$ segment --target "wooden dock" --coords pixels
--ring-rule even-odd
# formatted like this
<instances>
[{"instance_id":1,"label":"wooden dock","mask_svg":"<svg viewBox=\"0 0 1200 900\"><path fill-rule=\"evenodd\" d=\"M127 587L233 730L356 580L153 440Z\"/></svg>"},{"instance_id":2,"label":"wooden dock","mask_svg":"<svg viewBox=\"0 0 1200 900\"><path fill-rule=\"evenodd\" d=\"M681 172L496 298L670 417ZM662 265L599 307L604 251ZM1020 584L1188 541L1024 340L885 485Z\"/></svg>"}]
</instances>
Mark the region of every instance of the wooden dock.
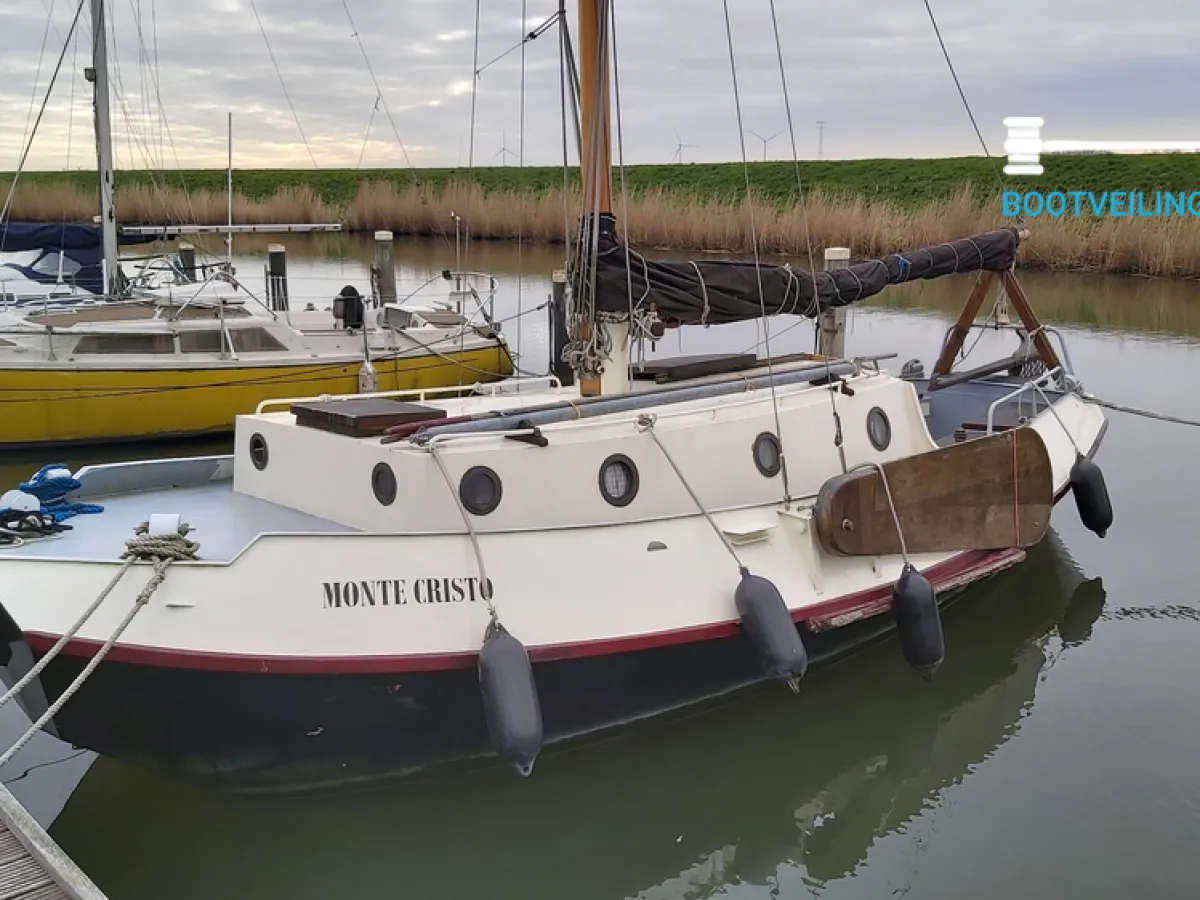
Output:
<instances>
[{"instance_id":1,"label":"wooden dock","mask_svg":"<svg viewBox=\"0 0 1200 900\"><path fill-rule=\"evenodd\" d=\"M0 900L106 900L105 896L62 850L5 786L0 785Z\"/></svg>"}]
</instances>

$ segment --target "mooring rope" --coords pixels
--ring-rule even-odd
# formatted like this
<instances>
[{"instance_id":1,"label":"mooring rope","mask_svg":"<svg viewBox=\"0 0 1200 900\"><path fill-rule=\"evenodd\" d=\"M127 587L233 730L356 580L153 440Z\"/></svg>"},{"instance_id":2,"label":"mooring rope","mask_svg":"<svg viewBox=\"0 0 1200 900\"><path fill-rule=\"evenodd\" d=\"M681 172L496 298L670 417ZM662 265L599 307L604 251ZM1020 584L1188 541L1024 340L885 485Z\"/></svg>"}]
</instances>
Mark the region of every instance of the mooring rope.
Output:
<instances>
[{"instance_id":1,"label":"mooring rope","mask_svg":"<svg viewBox=\"0 0 1200 900\"><path fill-rule=\"evenodd\" d=\"M150 535L148 521L134 528L135 537L126 541L126 549L122 554L123 564L99 595L51 649L0 700L1 708L29 684L66 645L109 595L136 561L152 561L155 567L152 575L121 622L76 678L59 697L0 759L0 769L9 762L79 689L104 658L135 617L146 605L165 578L167 568L175 561L195 560L200 544L187 538L191 528L181 523L176 534Z\"/></svg>"},{"instance_id":2,"label":"mooring rope","mask_svg":"<svg viewBox=\"0 0 1200 900\"><path fill-rule=\"evenodd\" d=\"M1200 421L1121 405L1110 401L1104 400L1084 391L1076 391L1077 396L1085 402L1133 415L1171 423L1200 427Z\"/></svg>"}]
</instances>

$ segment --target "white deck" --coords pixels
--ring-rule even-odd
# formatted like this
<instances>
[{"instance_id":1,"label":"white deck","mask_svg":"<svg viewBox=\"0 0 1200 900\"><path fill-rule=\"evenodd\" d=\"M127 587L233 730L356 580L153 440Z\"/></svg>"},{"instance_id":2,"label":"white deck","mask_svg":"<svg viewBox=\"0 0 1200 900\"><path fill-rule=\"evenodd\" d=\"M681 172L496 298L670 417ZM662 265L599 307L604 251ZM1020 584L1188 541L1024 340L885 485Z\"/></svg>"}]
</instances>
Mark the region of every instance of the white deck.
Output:
<instances>
[{"instance_id":1,"label":"white deck","mask_svg":"<svg viewBox=\"0 0 1200 900\"><path fill-rule=\"evenodd\" d=\"M352 532L353 528L252 497L233 492L230 480L202 485L158 489L95 499L104 509L103 513L78 515L65 521L73 529L53 537L31 541L19 548L0 548L0 556L113 561L125 550L125 541L134 536L134 528L154 514L177 514L195 529L188 537L200 544L199 558L206 561L229 562L260 534L268 532Z\"/></svg>"}]
</instances>

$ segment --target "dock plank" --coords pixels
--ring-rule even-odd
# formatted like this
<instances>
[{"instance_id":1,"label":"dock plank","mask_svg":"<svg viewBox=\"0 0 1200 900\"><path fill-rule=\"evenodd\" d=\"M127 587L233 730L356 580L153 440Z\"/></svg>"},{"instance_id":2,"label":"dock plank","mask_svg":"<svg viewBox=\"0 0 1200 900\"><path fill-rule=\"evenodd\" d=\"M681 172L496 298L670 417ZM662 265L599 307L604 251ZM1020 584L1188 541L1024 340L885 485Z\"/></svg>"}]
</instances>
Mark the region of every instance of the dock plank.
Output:
<instances>
[{"instance_id":1,"label":"dock plank","mask_svg":"<svg viewBox=\"0 0 1200 900\"><path fill-rule=\"evenodd\" d=\"M0 900L105 900L104 895L70 859L5 786L0 785Z\"/></svg>"},{"instance_id":2,"label":"dock plank","mask_svg":"<svg viewBox=\"0 0 1200 900\"><path fill-rule=\"evenodd\" d=\"M0 824L0 900L68 900L68 896L45 870L41 862L34 858L7 826Z\"/></svg>"}]
</instances>

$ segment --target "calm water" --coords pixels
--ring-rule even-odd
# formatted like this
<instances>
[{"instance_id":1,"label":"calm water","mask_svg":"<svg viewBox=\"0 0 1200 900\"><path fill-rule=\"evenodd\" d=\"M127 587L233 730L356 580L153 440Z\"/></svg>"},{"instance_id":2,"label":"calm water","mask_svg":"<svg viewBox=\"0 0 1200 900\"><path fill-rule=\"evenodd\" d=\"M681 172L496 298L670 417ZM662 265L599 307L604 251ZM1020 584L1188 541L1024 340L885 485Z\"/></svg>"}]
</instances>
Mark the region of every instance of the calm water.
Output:
<instances>
[{"instance_id":1,"label":"calm water","mask_svg":"<svg viewBox=\"0 0 1200 900\"><path fill-rule=\"evenodd\" d=\"M1200 868L1200 780L1194 775L1200 754L1200 603L1196 599L1200 488L1190 469L1200 454L1200 430L1114 414L1098 460L1107 478L1117 520L1104 541L1082 528L1070 499L1057 509L1052 532L1023 565L974 588L945 615L948 659L935 680L925 684L905 667L894 644L883 645L808 678L799 697L771 687L677 720L656 722L610 740L546 753L528 782L497 766L382 790L304 799L245 799L202 791L86 754L55 763L75 752L46 737L25 750L5 778L48 762L11 786L114 900L152 898L394 896L445 900L493 898L856 898L1104 898L1192 896ZM1022 279L1043 320L1060 328L1087 390L1118 402L1200 419L1200 284L1026 274ZM856 354L898 352L894 367L915 356L929 368L968 287L956 281L908 287L852 314L847 350ZM305 241L288 235L293 298L329 298L346 282L364 289L371 244L336 236ZM476 244L468 265L500 276L497 316L509 317L543 303L562 250ZM758 339L755 323L670 335L657 353L746 350ZM454 262L453 246L437 241L401 245L402 293ZM546 370L547 322L540 310L504 324L527 369ZM225 450L222 441L65 455L65 463ZM812 325L773 325L775 353L812 348ZM260 285L264 240L237 238L241 274ZM33 454L0 462L0 483L7 487L50 459ZM1010 351L1003 337L988 334L975 347L971 365ZM20 734L20 714L6 708L0 739Z\"/></svg>"}]
</instances>

